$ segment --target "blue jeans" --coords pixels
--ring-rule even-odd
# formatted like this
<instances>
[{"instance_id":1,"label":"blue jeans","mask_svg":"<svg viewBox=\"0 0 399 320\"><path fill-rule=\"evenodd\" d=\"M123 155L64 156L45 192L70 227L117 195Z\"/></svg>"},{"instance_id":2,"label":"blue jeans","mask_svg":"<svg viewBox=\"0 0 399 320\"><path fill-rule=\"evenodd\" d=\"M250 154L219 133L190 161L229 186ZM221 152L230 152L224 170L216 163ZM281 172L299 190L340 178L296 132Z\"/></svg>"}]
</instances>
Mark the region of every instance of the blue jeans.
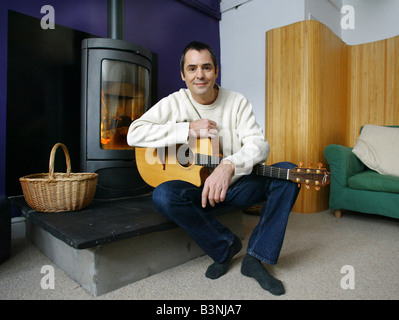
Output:
<instances>
[{"instance_id":1,"label":"blue jeans","mask_svg":"<svg viewBox=\"0 0 399 320\"><path fill-rule=\"evenodd\" d=\"M287 223L291 210L295 202L300 189L296 184L290 181L270 178L251 174L242 177L228 188L225 201L215 206L228 205L245 208L265 201L261 211L259 222L251 234L248 245L247 253L264 262L276 265L283 242ZM201 207L201 197L202 189L184 181L174 180L160 184L153 192L153 202L157 209L187 232L192 238L216 263L224 262L235 235L226 227L217 221L211 213L212 208L209 204L205 209ZM272 166L290 169L295 168L293 164L286 162L282 162Z\"/></svg>"}]
</instances>

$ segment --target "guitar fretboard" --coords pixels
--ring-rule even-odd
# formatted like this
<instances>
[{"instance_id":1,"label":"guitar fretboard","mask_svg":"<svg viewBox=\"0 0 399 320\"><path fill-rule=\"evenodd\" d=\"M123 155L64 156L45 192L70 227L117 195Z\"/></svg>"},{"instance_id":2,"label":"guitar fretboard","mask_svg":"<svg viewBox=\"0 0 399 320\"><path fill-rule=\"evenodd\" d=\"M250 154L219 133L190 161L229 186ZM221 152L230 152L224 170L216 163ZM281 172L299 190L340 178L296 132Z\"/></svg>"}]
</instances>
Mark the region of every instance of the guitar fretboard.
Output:
<instances>
[{"instance_id":1,"label":"guitar fretboard","mask_svg":"<svg viewBox=\"0 0 399 320\"><path fill-rule=\"evenodd\" d=\"M289 169L280 168L266 165L262 164L258 164L253 167L252 173L258 175L281 179L289 180ZM217 166L223 159L222 157L219 157L201 154L195 154L195 163L198 165L207 167L212 168L216 168Z\"/></svg>"}]
</instances>

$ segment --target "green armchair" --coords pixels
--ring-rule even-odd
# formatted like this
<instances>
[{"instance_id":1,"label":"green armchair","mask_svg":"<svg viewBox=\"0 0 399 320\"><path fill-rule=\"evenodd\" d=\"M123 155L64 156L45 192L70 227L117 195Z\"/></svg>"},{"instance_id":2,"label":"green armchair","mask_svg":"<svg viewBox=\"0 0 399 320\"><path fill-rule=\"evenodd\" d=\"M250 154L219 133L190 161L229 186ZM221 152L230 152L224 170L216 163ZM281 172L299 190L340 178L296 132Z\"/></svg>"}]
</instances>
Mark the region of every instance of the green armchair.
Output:
<instances>
[{"instance_id":1,"label":"green armchair","mask_svg":"<svg viewBox=\"0 0 399 320\"><path fill-rule=\"evenodd\" d=\"M329 204L330 208L335 210L335 216L340 218L342 214L342 209L352 211L381 215L399 219L399 178L397 177L379 174L378 172L368 169L358 158L352 151L352 148L339 145L333 144L326 147L324 153L329 166L331 175Z\"/></svg>"}]
</instances>

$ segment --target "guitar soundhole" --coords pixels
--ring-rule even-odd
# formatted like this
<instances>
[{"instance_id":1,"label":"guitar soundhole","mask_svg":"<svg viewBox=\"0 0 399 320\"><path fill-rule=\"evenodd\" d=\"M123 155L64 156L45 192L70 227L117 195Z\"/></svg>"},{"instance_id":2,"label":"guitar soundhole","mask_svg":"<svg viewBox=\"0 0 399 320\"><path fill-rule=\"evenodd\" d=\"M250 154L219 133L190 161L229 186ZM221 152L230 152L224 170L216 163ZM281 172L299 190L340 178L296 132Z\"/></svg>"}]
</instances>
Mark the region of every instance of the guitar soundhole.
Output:
<instances>
[{"instance_id":1,"label":"guitar soundhole","mask_svg":"<svg viewBox=\"0 0 399 320\"><path fill-rule=\"evenodd\" d=\"M184 167L190 167L194 162L194 154L190 148L189 149L188 145L182 145L178 148L177 153L177 160L180 165Z\"/></svg>"}]
</instances>

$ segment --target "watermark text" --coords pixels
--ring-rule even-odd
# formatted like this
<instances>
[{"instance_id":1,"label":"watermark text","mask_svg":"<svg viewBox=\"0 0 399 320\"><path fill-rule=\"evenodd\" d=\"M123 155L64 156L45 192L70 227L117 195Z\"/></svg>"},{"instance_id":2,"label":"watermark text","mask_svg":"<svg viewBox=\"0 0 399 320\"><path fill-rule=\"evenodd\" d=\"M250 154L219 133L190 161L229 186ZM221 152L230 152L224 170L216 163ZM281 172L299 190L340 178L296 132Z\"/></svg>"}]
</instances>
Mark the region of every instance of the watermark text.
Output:
<instances>
[{"instance_id":1,"label":"watermark text","mask_svg":"<svg viewBox=\"0 0 399 320\"><path fill-rule=\"evenodd\" d=\"M44 275L41 280L40 282L41 288L45 290L50 289L55 289L55 276L54 267L50 265L45 265L43 266L42 267L40 273Z\"/></svg>"},{"instance_id":2,"label":"watermark text","mask_svg":"<svg viewBox=\"0 0 399 320\"><path fill-rule=\"evenodd\" d=\"M351 290L355 289L355 270L353 266L349 265L343 265L341 269L341 274L345 274L341 279L341 280L340 284L342 289L346 290L351 289Z\"/></svg>"},{"instance_id":3,"label":"watermark text","mask_svg":"<svg viewBox=\"0 0 399 320\"><path fill-rule=\"evenodd\" d=\"M46 5L42 6L40 13L45 14L42 18L40 24L41 24L41 28L45 30L48 29L55 29L55 11L53 6L49 5Z\"/></svg>"}]
</instances>

